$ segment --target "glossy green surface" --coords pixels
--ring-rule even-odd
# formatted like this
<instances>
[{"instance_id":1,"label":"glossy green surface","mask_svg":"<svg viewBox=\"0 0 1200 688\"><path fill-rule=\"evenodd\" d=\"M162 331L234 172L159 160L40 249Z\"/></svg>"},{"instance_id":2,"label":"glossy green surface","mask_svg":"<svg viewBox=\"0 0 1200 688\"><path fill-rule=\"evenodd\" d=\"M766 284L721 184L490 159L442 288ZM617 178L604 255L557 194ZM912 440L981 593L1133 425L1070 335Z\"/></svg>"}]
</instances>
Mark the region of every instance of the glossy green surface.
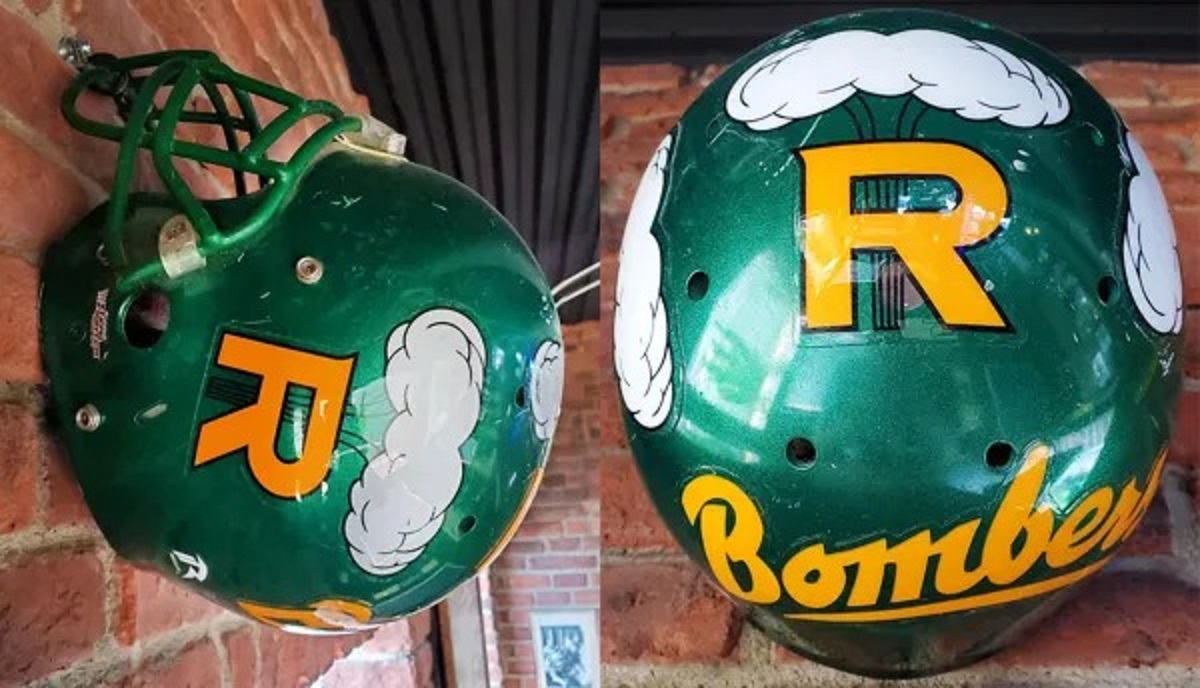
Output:
<instances>
[{"instance_id":1,"label":"glossy green surface","mask_svg":"<svg viewBox=\"0 0 1200 688\"><path fill-rule=\"evenodd\" d=\"M335 143L299 179L280 211L255 238L177 280L156 280L170 302L170 326L150 349L131 346L121 327L131 296L118 296L113 271L97 259L106 210L102 206L50 250L45 260L41 303L43 348L55 422L93 515L118 553L177 579L188 570L171 562L171 550L204 558L207 580L182 580L230 607L239 601L303 610L331 598L370 606L372 623L427 607L469 578L503 540L533 494L550 442L537 436L529 395L535 353L545 341L561 342L557 316L541 271L515 231L483 199L452 179L408 161ZM353 564L343 533L351 485L384 448L384 433L398 414L385 392L385 347L394 328L433 308L454 309L475 322L486 356L479 421L460 448L464 476L438 531L415 561L398 573L376 576ZM242 454L234 453L201 466L192 465L199 424L254 400L254 377L213 364L221 332L233 332L332 356L357 355L346 414L329 472L320 489L296 498L278 498L257 485ZM166 195L132 195L124 231L127 251L133 260L153 259L159 227L180 208ZM293 387L288 393L296 408L281 417L277 444L285 461L289 445L301 446L311 392ZM255 196L204 204L219 226L237 226L261 199ZM71 421L77 409L90 402L105 419L96 432L83 432ZM321 260L325 272L315 285L297 280L295 264L305 255ZM106 330L97 361L92 352L93 327ZM235 394L213 394L212 379L222 380Z\"/></svg>"},{"instance_id":2,"label":"glossy green surface","mask_svg":"<svg viewBox=\"0 0 1200 688\"><path fill-rule=\"evenodd\" d=\"M928 528L936 538L971 518L991 519L1014 478L1021 452L1041 442L1053 451L1038 503L1053 512L1057 526L1087 493L1107 485L1117 492L1132 479L1142 489L1168 439L1180 372L1180 336L1158 334L1139 318L1121 262L1130 168L1122 158L1123 125L1102 98L1074 71L1019 37L947 14L898 11L845 15L789 32L749 53L709 86L673 130L662 201L651 228L662 253L662 295L668 319L674 395L664 424L649 430L627 413L626 423L643 478L666 524L692 558L707 568L701 536L679 502L684 488L696 475L719 475L733 480L754 502L766 527L760 554L777 576L791 556L816 542L840 551L883 537L892 544ZM911 292L900 330L873 327L871 259L860 254L855 272L858 330L849 332L804 331L803 222L813 221L803 206L804 175L796 150L868 139L862 108L870 112L877 139L895 138L909 97L859 93L856 115L841 107L767 131L755 131L729 116L725 101L736 79L761 58L783 47L837 31L859 28L886 33L927 27L990 42L1028 59L1060 82L1070 98L1070 115L1051 127L1015 128L998 121L968 121L946 110L927 107L910 137L966 144L997 166L1010 193L1007 220L991 240L964 253L1011 325L1011 332L948 329ZM809 611L783 594L775 604L750 605L751 619L777 641L829 665L868 675L909 676L946 670L996 651L1062 602L1065 590L1003 604L906 620L845 623L788 619L784 615ZM800 466L787 459L787 443L798 436L815 445L816 461ZM1006 466L990 467L984 455L995 442L1008 442L1018 453ZM1035 583L1058 574L1040 559L1017 583ZM688 281L698 270L708 276L707 292L689 296ZM931 565L919 602L946 600L933 587ZM1106 276L1117 280L1113 298L1103 304L1097 289ZM1112 553L1093 550L1066 570L1079 570ZM729 565L744 586L751 577L744 561ZM856 610L844 594L824 611ZM968 561L979 562L981 542L976 538ZM971 592L1005 589L986 581ZM857 206L873 205L856 186ZM885 598L895 582L889 574L883 584Z\"/></svg>"}]
</instances>

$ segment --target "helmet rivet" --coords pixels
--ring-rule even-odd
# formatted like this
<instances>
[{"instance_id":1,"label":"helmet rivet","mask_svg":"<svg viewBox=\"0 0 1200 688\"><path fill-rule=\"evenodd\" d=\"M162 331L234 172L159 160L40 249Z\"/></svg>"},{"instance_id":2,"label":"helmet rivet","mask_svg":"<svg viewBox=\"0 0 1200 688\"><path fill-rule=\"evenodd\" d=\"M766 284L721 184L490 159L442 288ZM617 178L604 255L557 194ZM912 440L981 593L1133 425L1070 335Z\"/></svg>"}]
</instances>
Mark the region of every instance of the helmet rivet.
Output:
<instances>
[{"instance_id":1,"label":"helmet rivet","mask_svg":"<svg viewBox=\"0 0 1200 688\"><path fill-rule=\"evenodd\" d=\"M58 43L58 55L73 68L80 69L87 65L92 55L92 46L85 38L78 36L63 36Z\"/></svg>"},{"instance_id":2,"label":"helmet rivet","mask_svg":"<svg viewBox=\"0 0 1200 688\"><path fill-rule=\"evenodd\" d=\"M310 285L319 282L323 275L323 264L317 259L310 256L305 256L298 260L295 267L296 275L300 282Z\"/></svg>"},{"instance_id":3,"label":"helmet rivet","mask_svg":"<svg viewBox=\"0 0 1200 688\"><path fill-rule=\"evenodd\" d=\"M87 432L92 432L98 429L102 422L103 418L98 409L93 404L86 404L78 409L75 414L75 423L80 430Z\"/></svg>"}]
</instances>

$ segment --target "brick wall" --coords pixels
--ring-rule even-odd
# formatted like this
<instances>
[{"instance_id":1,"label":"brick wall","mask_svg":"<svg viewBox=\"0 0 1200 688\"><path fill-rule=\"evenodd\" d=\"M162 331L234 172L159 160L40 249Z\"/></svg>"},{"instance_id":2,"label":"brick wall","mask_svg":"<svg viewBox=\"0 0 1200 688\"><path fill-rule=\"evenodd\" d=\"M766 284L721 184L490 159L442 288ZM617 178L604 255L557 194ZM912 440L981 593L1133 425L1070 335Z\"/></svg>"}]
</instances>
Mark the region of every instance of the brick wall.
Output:
<instances>
[{"instance_id":1,"label":"brick wall","mask_svg":"<svg viewBox=\"0 0 1200 688\"><path fill-rule=\"evenodd\" d=\"M491 567L491 588L505 688L536 688L536 672L529 612L536 609L582 608L596 609L599 604L599 550L600 516L598 471L601 407L600 391L609 377L599 365L601 338L596 320L564 327L566 366L562 412L542 484L525 521L505 551Z\"/></svg>"},{"instance_id":2,"label":"brick wall","mask_svg":"<svg viewBox=\"0 0 1200 688\"><path fill-rule=\"evenodd\" d=\"M1135 681L1179 687L1197 679L1187 668L1200 666L1200 482L1200 259L1200 66L1096 63L1081 70L1120 111L1152 159L1172 208L1187 289L1187 379L1161 490L1139 531L1108 570L1088 583L1085 593L1013 648L967 670L912 685L993 685L999 680L1054 685L1128 685ZM675 546L645 495L623 436L616 389L607 375L603 386L601 451L602 553L602 647L605 677L615 685L650 683L656 686L733 685L857 685L859 680L799 659L776 647L751 628ZM660 140L699 92L721 71L719 67L690 72L670 64L602 68L601 76L602 322L604 369L610 371L612 307L617 255L627 209L646 161Z\"/></svg>"},{"instance_id":3,"label":"brick wall","mask_svg":"<svg viewBox=\"0 0 1200 688\"><path fill-rule=\"evenodd\" d=\"M84 34L98 50L121 54L165 48L202 47L219 51L238 69L315 97L328 98L353 111L365 111L365 99L354 93L319 0L0 0L0 269L0 481L7 493L0 503L0 687L47 679L58 685L187 686L292 686L324 677L321 685L427 685L433 668L429 613L389 626L375 633L329 640L286 635L242 620L156 575L140 572L116 560L90 519L65 462L42 432L44 375L39 362L36 305L39 257L47 244L104 197L115 155L115 146L73 133L58 114L58 102L71 73L55 54L60 36ZM191 180L219 191L224 180L193 167Z\"/></svg>"}]
</instances>

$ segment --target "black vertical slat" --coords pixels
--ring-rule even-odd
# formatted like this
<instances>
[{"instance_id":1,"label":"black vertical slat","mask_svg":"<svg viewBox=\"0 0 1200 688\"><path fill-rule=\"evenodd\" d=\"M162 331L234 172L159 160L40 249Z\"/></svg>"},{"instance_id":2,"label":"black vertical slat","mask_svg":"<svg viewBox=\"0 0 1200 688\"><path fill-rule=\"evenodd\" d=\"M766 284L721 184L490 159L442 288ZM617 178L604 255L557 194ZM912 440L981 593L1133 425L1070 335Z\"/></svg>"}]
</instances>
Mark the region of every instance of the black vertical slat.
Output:
<instances>
[{"instance_id":1,"label":"black vertical slat","mask_svg":"<svg viewBox=\"0 0 1200 688\"><path fill-rule=\"evenodd\" d=\"M449 119L453 126L454 135L452 145L458 165L458 178L469 186L477 187L479 176L473 129L470 124L471 118L464 53L460 35L461 20L458 16L457 4L451 0L432 0L431 11L436 50L439 55L442 68L440 76L442 91L446 99Z\"/></svg>"},{"instance_id":2,"label":"black vertical slat","mask_svg":"<svg viewBox=\"0 0 1200 688\"><path fill-rule=\"evenodd\" d=\"M587 129L594 118L591 113L591 98L598 80L596 66L595 43L597 28L596 0L580 0L578 13L575 19L571 44L579 47L570 52L570 65L566 75L568 92L562 141L563 152L556 160L558 166L554 177L563 183L553 199L552 226L559 229L571 227L566 221L572 212L572 204L578 202L578 195L587 192L579 187L579 177L582 170L580 163L586 154L584 146L598 146L598 141L591 141L587 136Z\"/></svg>"},{"instance_id":3,"label":"black vertical slat","mask_svg":"<svg viewBox=\"0 0 1200 688\"><path fill-rule=\"evenodd\" d=\"M454 133L451 122L447 118L443 103L444 93L442 69L437 52L433 45L433 36L429 28L429 19L422 3L415 0L396 2L392 0L373 0L373 2L385 2L394 6L399 10L398 17L402 34L401 45L392 47L408 55L412 76L409 82L399 85L412 93L411 97L419 104L426 127L426 137L431 155L429 160L434 166L450 175L457 177L460 173L451 143Z\"/></svg>"},{"instance_id":4,"label":"black vertical slat","mask_svg":"<svg viewBox=\"0 0 1200 688\"><path fill-rule=\"evenodd\" d=\"M541 249L540 255L545 256L543 265L548 272L561 273L561 266L557 264L558 256L544 249L554 241L553 213L556 194L559 188L558 163L562 151L566 121L568 78L567 50L572 38L571 32L575 19L576 3L572 2L551 2L548 50L553 59L546 61L543 91L542 131L543 141L540 164L541 177L537 205L537 223L534 233L535 244Z\"/></svg>"},{"instance_id":5,"label":"black vertical slat","mask_svg":"<svg viewBox=\"0 0 1200 688\"><path fill-rule=\"evenodd\" d=\"M478 183L477 190L494 204L498 201L493 170L493 154L489 123L493 117L489 101L489 80L483 55L490 47L485 43L481 24L487 3L481 3L476 0L459 0L459 12L462 47L476 46L476 49L464 49L466 64L468 110L473 134L472 139L475 145L474 156L477 162L476 172Z\"/></svg>"},{"instance_id":6,"label":"black vertical slat","mask_svg":"<svg viewBox=\"0 0 1200 688\"><path fill-rule=\"evenodd\" d=\"M519 216L518 190L520 186L519 161L512 144L517 140L519 113L516 100L516 64L517 20L514 4L522 0L496 0L492 17L495 77L495 89L497 96L497 149L495 153L500 162L500 186L502 190L499 207L520 229L525 219Z\"/></svg>"},{"instance_id":7,"label":"black vertical slat","mask_svg":"<svg viewBox=\"0 0 1200 688\"><path fill-rule=\"evenodd\" d=\"M598 153L599 149L598 100L598 91L594 88L587 94L586 123L585 135L578 149L575 164L575 176L571 178L569 203L563 203L571 206L569 216L564 226L569 228L573 234L563 237L560 264L564 266L564 277L594 262L598 257L598 197L599 175ZM584 228L593 228L589 238Z\"/></svg>"},{"instance_id":8,"label":"black vertical slat","mask_svg":"<svg viewBox=\"0 0 1200 688\"><path fill-rule=\"evenodd\" d=\"M403 48L399 20L393 4L384 0L367 0L364 15L364 24L369 23L369 32L375 35L383 49L382 57L384 70L388 78L393 102L405 115L402 122L389 122L394 126L400 126L402 131L412 140L408 153L417 160L432 161L436 158L430 146L431 137L427 127L428 118L413 86L416 75L409 52ZM351 39L350 44L357 42Z\"/></svg>"},{"instance_id":9,"label":"black vertical slat","mask_svg":"<svg viewBox=\"0 0 1200 688\"><path fill-rule=\"evenodd\" d=\"M536 135L538 114L537 109L539 87L538 78L538 49L541 30L540 2L533 0L520 0L515 8L518 19L517 64L517 83L518 133L515 152L519 161L519 200L517 218L526 232L530 232L535 221L535 202L537 186L540 180L537 165L539 147ZM531 239L531 244L536 252L536 244Z\"/></svg>"}]
</instances>

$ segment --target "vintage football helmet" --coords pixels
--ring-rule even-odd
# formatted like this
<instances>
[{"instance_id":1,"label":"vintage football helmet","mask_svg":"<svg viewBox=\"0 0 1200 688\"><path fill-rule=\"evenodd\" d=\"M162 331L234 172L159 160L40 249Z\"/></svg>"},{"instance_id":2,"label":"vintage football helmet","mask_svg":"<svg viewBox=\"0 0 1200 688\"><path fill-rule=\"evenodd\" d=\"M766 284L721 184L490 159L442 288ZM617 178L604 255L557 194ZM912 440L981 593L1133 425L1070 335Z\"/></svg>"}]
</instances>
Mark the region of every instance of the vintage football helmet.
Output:
<instances>
[{"instance_id":1,"label":"vintage football helmet","mask_svg":"<svg viewBox=\"0 0 1200 688\"><path fill-rule=\"evenodd\" d=\"M121 143L112 196L48 252L44 265L40 324L53 413L79 483L102 532L120 555L174 578L253 618L301 632L338 632L376 625L432 605L489 563L513 535L536 491L560 409L563 356L559 324L549 289L530 251L503 217L471 189L399 155L402 138L382 125L238 74L207 52L168 52L126 59L92 58L64 97L64 115L76 129ZM189 160L232 171L236 197L201 201L182 177ZM113 95L125 122L119 125L83 115L76 103L88 89ZM130 188L140 150L146 150L166 192L133 193ZM270 152L286 136L294 136L312 117L320 124L286 159ZM178 137L183 126L218 131L224 147ZM261 125L255 107L265 103L279 114Z\"/></svg>"},{"instance_id":2,"label":"vintage football helmet","mask_svg":"<svg viewBox=\"0 0 1200 688\"><path fill-rule=\"evenodd\" d=\"M648 491L679 543L772 639L822 663L869 676L911 676L947 670L993 653L1059 605L1074 585L1106 564L1137 525L1157 489L1180 379L1183 295L1173 229L1161 189L1146 156L1111 107L1081 76L1036 45L990 26L942 13L876 10L837 17L784 34L747 54L708 87L657 148L636 192L621 248L615 315L615 366L630 441Z\"/></svg>"}]
</instances>

